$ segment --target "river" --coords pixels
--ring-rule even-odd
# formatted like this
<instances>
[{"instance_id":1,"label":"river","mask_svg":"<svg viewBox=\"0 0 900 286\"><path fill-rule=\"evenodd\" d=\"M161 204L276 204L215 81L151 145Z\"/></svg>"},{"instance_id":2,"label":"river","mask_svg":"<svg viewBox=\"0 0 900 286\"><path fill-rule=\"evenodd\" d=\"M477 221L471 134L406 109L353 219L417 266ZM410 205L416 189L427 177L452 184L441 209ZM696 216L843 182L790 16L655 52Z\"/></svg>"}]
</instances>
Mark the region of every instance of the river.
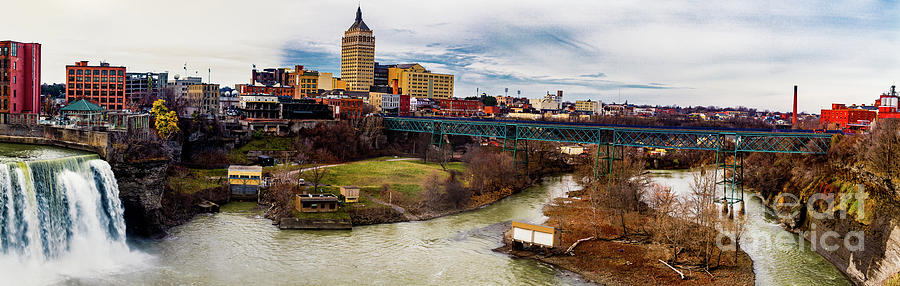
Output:
<instances>
[{"instance_id":1,"label":"river","mask_svg":"<svg viewBox=\"0 0 900 286\"><path fill-rule=\"evenodd\" d=\"M232 203L224 206L218 214L199 216L187 224L174 228L167 240L136 242L131 245L155 258L142 269L99 277L81 278L68 281L87 284L135 284L266 285L408 285L510 285L561 285L584 284L575 274L556 270L549 265L527 259L517 259L491 250L500 246L503 229L498 223L510 220L539 223L546 220L540 210L546 202L578 187L571 176L551 177L540 184L494 204L477 210L426 221L355 227L352 231L280 231L256 211L252 203Z\"/></svg>"},{"instance_id":2,"label":"river","mask_svg":"<svg viewBox=\"0 0 900 286\"><path fill-rule=\"evenodd\" d=\"M797 235L784 230L767 210L761 199L746 191L744 195L745 201L745 230L741 240L741 247L753 260L757 285L853 285L850 281L833 265L810 248L808 242L800 243L802 239ZM678 170L674 171L652 171L651 176L654 182L671 187L674 193L682 197L688 196L690 192L690 185L693 179L694 172Z\"/></svg>"},{"instance_id":3,"label":"river","mask_svg":"<svg viewBox=\"0 0 900 286\"><path fill-rule=\"evenodd\" d=\"M552 285L586 284L576 275L530 259L517 259L491 250L499 246L504 227L499 223L510 220L538 223L545 221L540 209L549 201L579 187L570 175L548 178L542 183L494 204L477 210L426 221L355 227L352 231L280 231L261 215L253 203L233 203L223 206L220 213L199 216L188 223L172 229L170 236L161 240L129 241L127 247L119 234L124 232L116 224L122 220L112 201L98 200L94 193L116 195L115 181L107 181L111 172L107 164L101 160L63 149L4 144L0 144L0 162L7 162L7 167L42 174L58 169L58 175L38 175L34 181L57 180L68 194L57 192L55 201L71 203L53 207L41 205L38 214L68 209L73 223L57 227L71 231L72 236L44 241L44 254L33 244L8 245L9 240L4 240L4 253L0 255L0 282L19 284L134 285L346 285L351 284L402 285L495 285L499 284ZM765 208L757 198L747 202L747 229L741 247L753 258L757 285L850 285L837 269L807 247L800 246L796 236L785 231L766 214ZM692 173L683 171L653 171L653 181L670 186L681 195L687 194ZM3 238L39 237L16 229L18 215L6 217ZM6 196L33 196L39 192L27 183L21 188L0 187ZM82 214L84 206L100 206L96 216ZM793 241L760 239L778 236L794 237ZM68 248L46 248L66 241L70 240ZM42 167L48 159L55 167ZM13 161L33 161L22 165ZM53 234L46 230L40 237Z\"/></svg>"}]
</instances>

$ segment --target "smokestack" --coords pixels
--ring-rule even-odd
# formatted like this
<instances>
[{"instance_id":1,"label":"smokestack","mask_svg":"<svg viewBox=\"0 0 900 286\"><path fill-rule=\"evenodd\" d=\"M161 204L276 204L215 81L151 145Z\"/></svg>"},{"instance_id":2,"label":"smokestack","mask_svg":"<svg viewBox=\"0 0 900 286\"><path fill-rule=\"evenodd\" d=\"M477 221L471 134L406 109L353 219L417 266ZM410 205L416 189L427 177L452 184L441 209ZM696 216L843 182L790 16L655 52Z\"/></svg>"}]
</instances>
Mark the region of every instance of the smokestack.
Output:
<instances>
[{"instance_id":1,"label":"smokestack","mask_svg":"<svg viewBox=\"0 0 900 286\"><path fill-rule=\"evenodd\" d=\"M792 128L794 129L798 129L797 108L797 96L798 86L794 85L793 109L792 120Z\"/></svg>"},{"instance_id":2,"label":"smokestack","mask_svg":"<svg viewBox=\"0 0 900 286\"><path fill-rule=\"evenodd\" d=\"M393 79L392 82L392 94L399 94L398 80L397 79Z\"/></svg>"}]
</instances>

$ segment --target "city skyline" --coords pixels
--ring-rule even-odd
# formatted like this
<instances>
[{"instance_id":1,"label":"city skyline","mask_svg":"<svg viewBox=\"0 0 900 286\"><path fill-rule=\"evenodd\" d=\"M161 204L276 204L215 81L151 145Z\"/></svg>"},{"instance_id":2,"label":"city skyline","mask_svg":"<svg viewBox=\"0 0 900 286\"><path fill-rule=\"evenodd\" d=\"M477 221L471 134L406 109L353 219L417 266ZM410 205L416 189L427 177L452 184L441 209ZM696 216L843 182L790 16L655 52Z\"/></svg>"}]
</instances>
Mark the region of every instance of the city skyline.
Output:
<instances>
[{"instance_id":1,"label":"city skyline","mask_svg":"<svg viewBox=\"0 0 900 286\"><path fill-rule=\"evenodd\" d=\"M420 63L432 71L456 75L455 96L474 96L476 88L494 95L523 90L523 96L538 98L548 91L565 90L566 100L583 99L650 104L741 106L782 111L789 111L793 85L800 85L799 111L815 113L835 102L869 104L900 77L900 57L891 51L898 36L898 23L887 20L899 10L894 2L856 2L848 4L780 3L721 4L708 2L702 9L682 3L653 4L621 4L573 3L564 7L543 3L479 3L476 11L470 3L435 3L424 8L409 1L361 2L366 22L379 40L374 59L380 63ZM249 82L250 67L288 67L298 64L324 72L340 73L340 37L354 18L358 2L251 3L223 1L129 3L95 0L78 2L50 1L54 3L11 3L14 24L40 15L47 25L25 25L10 32L6 39L43 43L43 83L64 83L65 66L80 60L103 61L127 67L129 72L160 71L206 78L206 69L212 68L212 82L228 86ZM62 32L62 27L92 27ZM182 67L186 61L190 73L184 74Z\"/></svg>"}]
</instances>

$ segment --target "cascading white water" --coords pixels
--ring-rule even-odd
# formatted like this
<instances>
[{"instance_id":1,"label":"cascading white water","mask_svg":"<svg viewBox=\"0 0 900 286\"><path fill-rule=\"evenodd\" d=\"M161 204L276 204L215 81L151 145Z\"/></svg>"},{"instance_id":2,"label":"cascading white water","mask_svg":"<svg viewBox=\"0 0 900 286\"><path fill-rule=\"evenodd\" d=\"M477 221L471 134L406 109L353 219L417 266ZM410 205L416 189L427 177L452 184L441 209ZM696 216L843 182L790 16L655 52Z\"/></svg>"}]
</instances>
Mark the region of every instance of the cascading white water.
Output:
<instances>
[{"instance_id":1,"label":"cascading white water","mask_svg":"<svg viewBox=\"0 0 900 286\"><path fill-rule=\"evenodd\" d=\"M13 285L32 284L47 284L73 278L92 277L97 274L117 272L143 263L148 256L130 250L125 241L125 226L118 188L114 175L109 165L94 154L42 161L0 163L0 281Z\"/></svg>"}]
</instances>

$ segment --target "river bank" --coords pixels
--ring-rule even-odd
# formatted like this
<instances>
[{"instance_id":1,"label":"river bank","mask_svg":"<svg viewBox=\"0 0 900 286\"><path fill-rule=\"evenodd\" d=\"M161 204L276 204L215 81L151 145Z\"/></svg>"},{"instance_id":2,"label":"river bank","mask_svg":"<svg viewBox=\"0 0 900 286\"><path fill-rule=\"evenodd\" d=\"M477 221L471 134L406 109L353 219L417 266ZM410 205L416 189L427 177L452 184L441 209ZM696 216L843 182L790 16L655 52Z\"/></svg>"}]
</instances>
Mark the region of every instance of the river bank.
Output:
<instances>
[{"instance_id":1,"label":"river bank","mask_svg":"<svg viewBox=\"0 0 900 286\"><path fill-rule=\"evenodd\" d=\"M504 237L504 245L494 250L520 258L537 260L577 273L586 279L602 285L755 285L755 279L753 260L743 251L718 251L715 260L715 265L708 270L683 262L695 260L695 254L687 252L680 254L682 263L674 266L684 274L684 278L661 261L669 260L670 249L649 241L649 237L645 235L633 235L623 237L615 233L617 226L604 224L599 227L604 230L599 239L592 239L579 242L570 255L565 253L575 242L588 236L574 233L592 222L587 222L589 215L583 211L590 208L589 202L580 198L584 195L581 191L568 192L566 198L558 198L542 210L548 218L544 225L562 229L561 246L549 252L512 249L508 232ZM632 215L628 220L635 221L650 221L646 215Z\"/></svg>"},{"instance_id":2,"label":"river bank","mask_svg":"<svg viewBox=\"0 0 900 286\"><path fill-rule=\"evenodd\" d=\"M761 285L853 285L840 270L812 248L810 243L802 237L786 229L778 217L765 203L764 199L747 190L744 194L744 230L740 238L741 249L748 254L754 263L754 271L756 275L756 281ZM655 183L671 187L674 192L681 196L689 195L690 185L695 172L688 170L652 170L651 175Z\"/></svg>"},{"instance_id":3,"label":"river bank","mask_svg":"<svg viewBox=\"0 0 900 286\"><path fill-rule=\"evenodd\" d=\"M359 201L346 204L333 213L300 213L293 210L289 212L283 211L285 199L278 200L285 192L289 195L298 192L295 188L283 185L274 187L270 194L263 195L263 203L275 205L266 215L279 223L285 221L289 223L285 228L307 229L315 224L298 222L318 220L344 220L355 226L429 220L479 209L488 206L541 182L541 177L516 174L510 177L498 178L494 175L475 176L472 169L485 165L477 161L440 163L425 162L417 158L383 157L328 166L325 174L319 174L319 188L307 186L298 191L314 193L330 193L340 197L340 186L359 186ZM290 178L300 177L306 179L307 184L315 184L317 174L310 168L299 174L297 170L275 174L281 181L290 182ZM512 164L502 165L498 168L512 169Z\"/></svg>"},{"instance_id":4,"label":"river bank","mask_svg":"<svg viewBox=\"0 0 900 286\"><path fill-rule=\"evenodd\" d=\"M238 284L273 285L309 284L356 285L591 285L576 275L544 263L516 258L490 250L499 246L506 227L498 222L513 220L537 223L547 218L541 212L542 205L578 186L569 176L545 178L541 183L493 204L468 212L422 221L360 226L351 231L281 231L262 215L255 203L231 203L223 205L220 213L200 215L186 224L172 228L168 239L135 241L132 247L154 258L125 272L99 274L67 280L70 284L94 284L117 285L148 284L172 285L189 284L227 285Z\"/></svg>"}]
</instances>

